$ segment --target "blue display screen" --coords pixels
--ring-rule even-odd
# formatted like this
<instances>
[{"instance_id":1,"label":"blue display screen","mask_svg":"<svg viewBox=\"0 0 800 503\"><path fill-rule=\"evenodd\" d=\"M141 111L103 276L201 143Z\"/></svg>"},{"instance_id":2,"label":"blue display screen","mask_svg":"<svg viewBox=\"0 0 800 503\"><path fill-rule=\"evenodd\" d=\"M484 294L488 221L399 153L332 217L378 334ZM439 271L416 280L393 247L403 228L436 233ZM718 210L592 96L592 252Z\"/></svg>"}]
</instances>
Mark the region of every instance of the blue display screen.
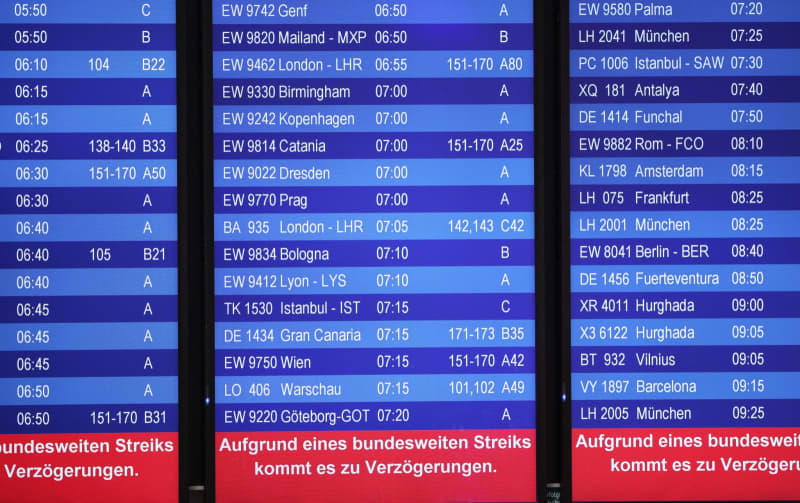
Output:
<instances>
[{"instance_id":1,"label":"blue display screen","mask_svg":"<svg viewBox=\"0 0 800 503\"><path fill-rule=\"evenodd\" d=\"M800 467L795 456L800 440L797 381L800 374L797 309L800 254L798 250L800 111L800 11L795 1L672 0L603 2L572 0L569 5L571 158L572 422L574 500L583 501L795 500L800 496Z\"/></svg>"},{"instance_id":2,"label":"blue display screen","mask_svg":"<svg viewBox=\"0 0 800 503\"><path fill-rule=\"evenodd\" d=\"M178 501L177 411L178 394L177 149L175 1L41 0L4 2L0 10L0 325L0 446L2 499L6 501L62 501L78 493L82 502L142 501L147 487L158 487L158 501Z\"/></svg>"},{"instance_id":3,"label":"blue display screen","mask_svg":"<svg viewBox=\"0 0 800 503\"><path fill-rule=\"evenodd\" d=\"M534 501L535 491L533 63L533 3L438 0L258 3L214 0L213 27L216 498L222 503L266 493L281 501L312 501L321 493L331 501L350 501L355 492L380 495L381 501ZM380 466L410 459L415 476L385 474Z\"/></svg>"}]
</instances>

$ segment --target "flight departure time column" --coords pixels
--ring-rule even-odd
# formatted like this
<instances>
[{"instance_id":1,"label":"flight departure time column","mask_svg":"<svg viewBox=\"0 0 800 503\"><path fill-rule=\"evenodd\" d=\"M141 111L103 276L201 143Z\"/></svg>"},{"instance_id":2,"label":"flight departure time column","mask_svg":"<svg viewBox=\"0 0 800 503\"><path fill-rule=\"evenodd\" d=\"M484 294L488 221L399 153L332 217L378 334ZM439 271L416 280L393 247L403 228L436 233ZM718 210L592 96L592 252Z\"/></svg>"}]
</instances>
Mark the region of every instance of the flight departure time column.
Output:
<instances>
[{"instance_id":1,"label":"flight departure time column","mask_svg":"<svg viewBox=\"0 0 800 503\"><path fill-rule=\"evenodd\" d=\"M791 1L676 0L603 2L570 1L571 180L573 497L576 501L787 500L800 496L800 424L797 417L800 344L797 339L798 262L799 172L800 46L797 4Z\"/></svg>"},{"instance_id":2,"label":"flight departure time column","mask_svg":"<svg viewBox=\"0 0 800 503\"><path fill-rule=\"evenodd\" d=\"M19 502L68 501L176 502L178 498L177 410L178 328L175 4L173 0L81 0L5 1L0 9L0 325L0 456L3 466L0 499Z\"/></svg>"},{"instance_id":3,"label":"flight departure time column","mask_svg":"<svg viewBox=\"0 0 800 503\"><path fill-rule=\"evenodd\" d=\"M214 0L214 116L216 493L218 501L262 501L261 494L288 501L350 501L356 492L365 501L531 501L535 500L533 125L533 2L444 0L252 3Z\"/></svg>"}]
</instances>

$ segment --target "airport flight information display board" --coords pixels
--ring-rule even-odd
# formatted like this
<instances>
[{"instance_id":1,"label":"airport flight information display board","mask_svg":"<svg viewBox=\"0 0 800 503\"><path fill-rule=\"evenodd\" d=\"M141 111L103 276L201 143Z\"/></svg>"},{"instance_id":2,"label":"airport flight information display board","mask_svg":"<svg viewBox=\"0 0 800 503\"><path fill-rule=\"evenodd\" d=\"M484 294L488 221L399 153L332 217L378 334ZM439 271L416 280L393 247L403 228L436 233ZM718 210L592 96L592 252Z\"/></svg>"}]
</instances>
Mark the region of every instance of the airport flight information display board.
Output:
<instances>
[{"instance_id":1,"label":"airport flight information display board","mask_svg":"<svg viewBox=\"0 0 800 503\"><path fill-rule=\"evenodd\" d=\"M213 0L215 311L215 476L217 501L313 501L351 501L355 493L363 501L535 501L533 97L533 2L458 0L251 2Z\"/></svg>"},{"instance_id":2,"label":"airport flight information display board","mask_svg":"<svg viewBox=\"0 0 800 503\"><path fill-rule=\"evenodd\" d=\"M800 11L792 0L661 0L650 2L571 1L570 5L571 179L573 500L578 501L794 500L800 497L800 423L797 419L799 370L796 308L798 299L798 221L800 205L799 135Z\"/></svg>"},{"instance_id":3,"label":"airport flight information display board","mask_svg":"<svg viewBox=\"0 0 800 503\"><path fill-rule=\"evenodd\" d=\"M105 0L4 1L0 11L0 335L0 497L3 501L178 502L177 405L178 400L176 118L175 6L173 1Z\"/></svg>"}]
</instances>

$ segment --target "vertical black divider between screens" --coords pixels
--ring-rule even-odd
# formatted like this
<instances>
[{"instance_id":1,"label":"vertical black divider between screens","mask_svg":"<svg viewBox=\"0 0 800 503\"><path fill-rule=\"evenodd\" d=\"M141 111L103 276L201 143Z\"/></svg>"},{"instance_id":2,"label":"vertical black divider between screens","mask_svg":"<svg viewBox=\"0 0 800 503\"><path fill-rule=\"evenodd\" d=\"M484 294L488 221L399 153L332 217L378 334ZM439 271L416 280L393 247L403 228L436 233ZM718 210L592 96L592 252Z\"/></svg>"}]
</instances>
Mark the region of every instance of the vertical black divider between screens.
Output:
<instances>
[{"instance_id":1,"label":"vertical black divider between screens","mask_svg":"<svg viewBox=\"0 0 800 503\"><path fill-rule=\"evenodd\" d=\"M561 348L562 323L560 302L562 297L561 256L562 229L558 215L561 206L560 191L560 175L559 138L561 133L559 63L558 0L535 0L535 90L534 94L535 134L536 261L536 334L537 360L536 364L537 402L537 458L538 501L546 502L546 484L562 481L562 425L560 400L562 375Z\"/></svg>"},{"instance_id":2,"label":"vertical black divider between screens","mask_svg":"<svg viewBox=\"0 0 800 503\"><path fill-rule=\"evenodd\" d=\"M179 192L181 273L180 284L180 362L181 366L180 421L181 501L187 501L190 486L204 485L205 473L205 344L203 334L205 323L205 273L204 198L203 107L202 83L203 61L199 43L202 36L202 18L194 0L177 0L178 82L179 123L179 177L181 188Z\"/></svg>"},{"instance_id":3,"label":"vertical black divider between screens","mask_svg":"<svg viewBox=\"0 0 800 503\"><path fill-rule=\"evenodd\" d=\"M557 0L557 21L554 26L558 33L556 49L558 69L553 78L559 90L558 101L558 141L553 143L559 146L557 159L558 187L556 193L560 196L556 218L560 232L558 243L559 250L556 270L558 274L555 283L559 285L558 299L560 304L557 310L560 322L559 332L561 353L560 358L561 388L562 400L560 408L561 439L560 448L562 466L561 475L561 494L562 502L572 502L572 494L571 385L571 322L570 279L570 195L569 187L570 139L570 122L569 33L569 0Z\"/></svg>"},{"instance_id":4,"label":"vertical black divider between screens","mask_svg":"<svg viewBox=\"0 0 800 503\"><path fill-rule=\"evenodd\" d=\"M204 377L202 381L204 389L204 449L205 493L205 502L215 502L215 465L214 376L214 271L215 261L214 252L213 161L213 35L212 0L200 0L198 12L200 32L197 38L200 47L199 66L202 70L202 76L197 81L201 90L200 102L201 118L198 122L202 128L201 137L202 145L201 149L203 157L197 168L202 172L202 187L198 192L202 197L203 205L197 213L198 220L202 220L203 234L203 243L199 248L203 254L203 274L198 276L203 283L203 300L204 310L202 314L203 325L201 333L204 340Z\"/></svg>"}]
</instances>

